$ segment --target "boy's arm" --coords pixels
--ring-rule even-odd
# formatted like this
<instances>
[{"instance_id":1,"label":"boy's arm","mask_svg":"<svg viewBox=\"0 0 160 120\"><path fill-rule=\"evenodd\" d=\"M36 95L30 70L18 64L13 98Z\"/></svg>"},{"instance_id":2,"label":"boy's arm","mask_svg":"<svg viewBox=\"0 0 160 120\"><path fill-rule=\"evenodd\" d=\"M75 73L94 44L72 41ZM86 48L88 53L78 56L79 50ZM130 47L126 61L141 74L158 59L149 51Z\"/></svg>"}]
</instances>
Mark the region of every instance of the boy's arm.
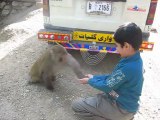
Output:
<instances>
[{"instance_id":1,"label":"boy's arm","mask_svg":"<svg viewBox=\"0 0 160 120\"><path fill-rule=\"evenodd\" d=\"M117 88L123 83L127 80L127 76L126 75L127 73L121 70L116 70L118 71L115 71L111 74L106 77L102 77L102 76L98 78L97 76L96 78L96 76L88 80L88 84L89 84L93 87L102 91L108 93L113 89L116 89Z\"/></svg>"},{"instance_id":2,"label":"boy's arm","mask_svg":"<svg viewBox=\"0 0 160 120\"><path fill-rule=\"evenodd\" d=\"M93 79L108 79L106 78L110 75L108 74L102 74L100 75L93 75Z\"/></svg>"}]
</instances>

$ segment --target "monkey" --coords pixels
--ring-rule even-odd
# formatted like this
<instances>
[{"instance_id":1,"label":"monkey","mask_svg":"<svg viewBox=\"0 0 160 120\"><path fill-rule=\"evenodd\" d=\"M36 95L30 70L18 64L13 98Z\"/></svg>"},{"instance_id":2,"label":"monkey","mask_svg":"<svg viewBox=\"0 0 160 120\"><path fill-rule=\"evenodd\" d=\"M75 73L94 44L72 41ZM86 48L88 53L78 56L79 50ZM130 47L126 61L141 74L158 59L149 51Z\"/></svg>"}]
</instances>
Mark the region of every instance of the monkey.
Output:
<instances>
[{"instance_id":1,"label":"monkey","mask_svg":"<svg viewBox=\"0 0 160 120\"><path fill-rule=\"evenodd\" d=\"M81 79L85 77L86 77L83 73L80 66L79 62L77 62L77 60L70 54L68 54L66 58L67 65L69 65L71 67L78 78Z\"/></svg>"},{"instance_id":2,"label":"monkey","mask_svg":"<svg viewBox=\"0 0 160 120\"><path fill-rule=\"evenodd\" d=\"M54 82L56 78L56 74L59 70L63 69L64 66L67 65L71 67L79 79L84 77L84 73L83 75L80 65L76 59L70 54L67 51L63 46L59 45L55 45L50 48L51 49L46 50L44 54L42 54L32 66L30 71L29 74L30 78L29 83L35 83L40 82L44 83L47 89L52 90L53 90L54 86L53 87L53 82Z\"/></svg>"}]
</instances>

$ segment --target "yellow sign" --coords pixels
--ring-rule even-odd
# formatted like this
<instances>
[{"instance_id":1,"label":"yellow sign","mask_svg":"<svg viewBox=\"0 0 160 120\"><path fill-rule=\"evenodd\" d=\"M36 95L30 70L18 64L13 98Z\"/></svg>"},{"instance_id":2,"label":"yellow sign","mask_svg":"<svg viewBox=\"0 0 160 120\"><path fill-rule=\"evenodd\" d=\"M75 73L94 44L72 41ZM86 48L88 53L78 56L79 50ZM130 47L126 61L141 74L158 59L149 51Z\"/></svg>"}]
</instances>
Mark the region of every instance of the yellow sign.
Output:
<instances>
[{"instance_id":1,"label":"yellow sign","mask_svg":"<svg viewBox=\"0 0 160 120\"><path fill-rule=\"evenodd\" d=\"M115 39L114 41L113 36L112 34L99 33L87 32L78 31L74 31L73 34L73 40L85 41L92 42L100 42L111 43L115 43Z\"/></svg>"}]
</instances>

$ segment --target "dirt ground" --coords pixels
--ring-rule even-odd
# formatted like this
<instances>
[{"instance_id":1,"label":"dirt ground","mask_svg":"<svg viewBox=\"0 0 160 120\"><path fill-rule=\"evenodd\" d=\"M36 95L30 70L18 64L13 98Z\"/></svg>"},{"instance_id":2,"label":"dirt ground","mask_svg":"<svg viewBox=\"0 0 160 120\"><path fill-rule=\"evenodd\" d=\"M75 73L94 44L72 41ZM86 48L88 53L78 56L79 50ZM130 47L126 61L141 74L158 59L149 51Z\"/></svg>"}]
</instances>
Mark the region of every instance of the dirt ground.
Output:
<instances>
[{"instance_id":1,"label":"dirt ground","mask_svg":"<svg viewBox=\"0 0 160 120\"><path fill-rule=\"evenodd\" d=\"M99 92L87 85L81 85L78 81L75 75L71 69L66 67L57 75L56 85L53 92L46 90L44 86L38 85L28 85L28 73L31 66L36 59L43 53L46 48L50 47L48 44L42 41L38 41L36 34L39 29L43 28L43 24L42 9L36 9L35 11L33 7L33 10L28 12L24 17L20 17L20 15L10 17L10 19L14 19L12 24L5 26L0 32L0 120L65 120L78 120L71 109L71 102L75 99L79 97L91 96ZM160 35L157 33L151 33L150 39L153 39L155 42L155 46L153 52L148 52L148 51L141 53L142 59L143 57L145 71L144 76L145 82L144 80L143 92L141 98L140 105L140 109L136 115L134 120L160 120L160 83L159 78L160 68L159 64L160 64L159 50L160 46ZM110 73L118 61L120 56L111 54L107 54L105 59L99 65L95 66L90 66L86 65L81 56L79 52L71 52L72 55L79 61L82 66L84 73ZM14 22L15 18L22 18L15 22Z\"/></svg>"}]
</instances>

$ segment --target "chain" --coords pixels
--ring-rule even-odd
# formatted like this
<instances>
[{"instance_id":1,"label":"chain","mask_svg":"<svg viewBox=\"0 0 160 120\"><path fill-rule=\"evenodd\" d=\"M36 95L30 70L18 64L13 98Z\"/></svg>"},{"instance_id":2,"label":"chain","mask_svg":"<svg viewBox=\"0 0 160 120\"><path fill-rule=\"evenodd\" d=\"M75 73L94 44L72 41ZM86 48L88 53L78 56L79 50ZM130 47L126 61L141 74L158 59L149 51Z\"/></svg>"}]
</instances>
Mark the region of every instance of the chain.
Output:
<instances>
[{"instance_id":1,"label":"chain","mask_svg":"<svg viewBox=\"0 0 160 120\"><path fill-rule=\"evenodd\" d=\"M98 53L93 53L86 51L80 51L82 57L85 62L89 65L96 65L100 63L105 57L107 53L103 53L97 52Z\"/></svg>"}]
</instances>

